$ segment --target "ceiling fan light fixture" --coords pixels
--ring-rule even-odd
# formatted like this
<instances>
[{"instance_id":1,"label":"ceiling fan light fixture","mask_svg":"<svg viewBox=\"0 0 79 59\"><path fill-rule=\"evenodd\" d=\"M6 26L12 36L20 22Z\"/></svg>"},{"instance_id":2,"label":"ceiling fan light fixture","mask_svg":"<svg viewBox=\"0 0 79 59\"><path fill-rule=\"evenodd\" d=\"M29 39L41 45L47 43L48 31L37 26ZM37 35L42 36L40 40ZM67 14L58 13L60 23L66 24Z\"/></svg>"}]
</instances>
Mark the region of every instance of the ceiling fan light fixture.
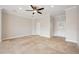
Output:
<instances>
[{"instance_id":1,"label":"ceiling fan light fixture","mask_svg":"<svg viewBox=\"0 0 79 59\"><path fill-rule=\"evenodd\" d=\"M33 12L36 13L38 11L34 10Z\"/></svg>"},{"instance_id":2,"label":"ceiling fan light fixture","mask_svg":"<svg viewBox=\"0 0 79 59\"><path fill-rule=\"evenodd\" d=\"M19 9L20 10L22 10L21 6Z\"/></svg>"},{"instance_id":3,"label":"ceiling fan light fixture","mask_svg":"<svg viewBox=\"0 0 79 59\"><path fill-rule=\"evenodd\" d=\"M52 8L55 6L53 5L49 6Z\"/></svg>"}]
</instances>

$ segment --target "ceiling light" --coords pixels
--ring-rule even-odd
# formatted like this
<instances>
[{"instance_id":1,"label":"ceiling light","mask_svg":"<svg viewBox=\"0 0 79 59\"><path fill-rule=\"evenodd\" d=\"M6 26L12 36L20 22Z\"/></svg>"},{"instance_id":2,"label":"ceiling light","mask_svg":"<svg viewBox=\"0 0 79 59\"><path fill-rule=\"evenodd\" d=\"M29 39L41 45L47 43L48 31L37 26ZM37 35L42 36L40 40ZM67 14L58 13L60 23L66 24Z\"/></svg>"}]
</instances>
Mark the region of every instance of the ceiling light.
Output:
<instances>
[{"instance_id":1,"label":"ceiling light","mask_svg":"<svg viewBox=\"0 0 79 59\"><path fill-rule=\"evenodd\" d=\"M19 8L19 10L22 10L22 8Z\"/></svg>"},{"instance_id":2,"label":"ceiling light","mask_svg":"<svg viewBox=\"0 0 79 59\"><path fill-rule=\"evenodd\" d=\"M55 6L53 5L49 6L53 8Z\"/></svg>"},{"instance_id":3,"label":"ceiling light","mask_svg":"<svg viewBox=\"0 0 79 59\"><path fill-rule=\"evenodd\" d=\"M33 12L36 13L38 11L34 10Z\"/></svg>"}]
</instances>

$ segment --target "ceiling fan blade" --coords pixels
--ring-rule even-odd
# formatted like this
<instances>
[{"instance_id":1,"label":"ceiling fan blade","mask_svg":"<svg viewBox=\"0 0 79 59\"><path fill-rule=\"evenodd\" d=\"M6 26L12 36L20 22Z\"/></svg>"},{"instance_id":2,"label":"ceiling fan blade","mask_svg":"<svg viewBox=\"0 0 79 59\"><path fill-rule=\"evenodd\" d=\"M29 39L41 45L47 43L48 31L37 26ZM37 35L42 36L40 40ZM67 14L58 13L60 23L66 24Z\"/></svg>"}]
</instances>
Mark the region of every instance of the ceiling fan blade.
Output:
<instances>
[{"instance_id":1,"label":"ceiling fan blade","mask_svg":"<svg viewBox=\"0 0 79 59\"><path fill-rule=\"evenodd\" d=\"M33 5L29 5L32 7L33 9Z\"/></svg>"},{"instance_id":2,"label":"ceiling fan blade","mask_svg":"<svg viewBox=\"0 0 79 59\"><path fill-rule=\"evenodd\" d=\"M33 10L36 10L38 8L36 6L30 5Z\"/></svg>"},{"instance_id":3,"label":"ceiling fan blade","mask_svg":"<svg viewBox=\"0 0 79 59\"><path fill-rule=\"evenodd\" d=\"M39 10L43 10L45 8L39 8L41 9L37 9Z\"/></svg>"},{"instance_id":4,"label":"ceiling fan blade","mask_svg":"<svg viewBox=\"0 0 79 59\"><path fill-rule=\"evenodd\" d=\"M24 10L27 11L34 11L32 10Z\"/></svg>"},{"instance_id":5,"label":"ceiling fan blade","mask_svg":"<svg viewBox=\"0 0 79 59\"><path fill-rule=\"evenodd\" d=\"M31 6L33 10L37 8L36 7L32 5Z\"/></svg>"},{"instance_id":6,"label":"ceiling fan blade","mask_svg":"<svg viewBox=\"0 0 79 59\"><path fill-rule=\"evenodd\" d=\"M33 12L32 14L34 15L36 13Z\"/></svg>"},{"instance_id":7,"label":"ceiling fan blade","mask_svg":"<svg viewBox=\"0 0 79 59\"><path fill-rule=\"evenodd\" d=\"M39 12L37 13L41 14L43 13Z\"/></svg>"}]
</instances>

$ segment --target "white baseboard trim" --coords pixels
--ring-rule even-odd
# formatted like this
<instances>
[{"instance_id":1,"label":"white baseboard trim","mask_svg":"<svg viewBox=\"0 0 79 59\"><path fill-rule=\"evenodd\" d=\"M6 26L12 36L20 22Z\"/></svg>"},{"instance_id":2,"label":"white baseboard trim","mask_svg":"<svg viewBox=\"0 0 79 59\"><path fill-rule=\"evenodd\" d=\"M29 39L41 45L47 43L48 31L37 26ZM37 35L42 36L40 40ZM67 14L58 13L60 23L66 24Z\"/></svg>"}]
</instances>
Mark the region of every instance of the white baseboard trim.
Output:
<instances>
[{"instance_id":1,"label":"white baseboard trim","mask_svg":"<svg viewBox=\"0 0 79 59\"><path fill-rule=\"evenodd\" d=\"M50 38L50 36L46 35L41 35L39 36Z\"/></svg>"},{"instance_id":2,"label":"white baseboard trim","mask_svg":"<svg viewBox=\"0 0 79 59\"><path fill-rule=\"evenodd\" d=\"M4 38L2 40L12 39L21 37L28 36L32 36L30 35L21 35L19 36L15 36ZM38 36L50 38L50 36L48 35L36 35Z\"/></svg>"},{"instance_id":3,"label":"white baseboard trim","mask_svg":"<svg viewBox=\"0 0 79 59\"><path fill-rule=\"evenodd\" d=\"M1 39L4 40L16 38L27 36L31 36L29 35L19 35L21 36L16 36L5 38Z\"/></svg>"},{"instance_id":4,"label":"white baseboard trim","mask_svg":"<svg viewBox=\"0 0 79 59\"><path fill-rule=\"evenodd\" d=\"M77 41L75 40L71 40L65 39L65 41L74 42L72 43L77 43Z\"/></svg>"}]
</instances>

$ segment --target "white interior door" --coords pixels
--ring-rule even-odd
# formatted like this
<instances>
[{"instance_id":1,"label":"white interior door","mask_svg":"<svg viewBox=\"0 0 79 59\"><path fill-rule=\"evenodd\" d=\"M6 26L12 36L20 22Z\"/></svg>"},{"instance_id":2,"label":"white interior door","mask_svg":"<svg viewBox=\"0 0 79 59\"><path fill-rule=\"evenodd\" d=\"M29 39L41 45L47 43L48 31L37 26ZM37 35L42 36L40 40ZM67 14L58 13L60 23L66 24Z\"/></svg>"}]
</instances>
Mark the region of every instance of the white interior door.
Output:
<instances>
[{"instance_id":1,"label":"white interior door","mask_svg":"<svg viewBox=\"0 0 79 59\"><path fill-rule=\"evenodd\" d=\"M36 31L37 35L40 35L40 24L41 23L37 22L36 27Z\"/></svg>"}]
</instances>

